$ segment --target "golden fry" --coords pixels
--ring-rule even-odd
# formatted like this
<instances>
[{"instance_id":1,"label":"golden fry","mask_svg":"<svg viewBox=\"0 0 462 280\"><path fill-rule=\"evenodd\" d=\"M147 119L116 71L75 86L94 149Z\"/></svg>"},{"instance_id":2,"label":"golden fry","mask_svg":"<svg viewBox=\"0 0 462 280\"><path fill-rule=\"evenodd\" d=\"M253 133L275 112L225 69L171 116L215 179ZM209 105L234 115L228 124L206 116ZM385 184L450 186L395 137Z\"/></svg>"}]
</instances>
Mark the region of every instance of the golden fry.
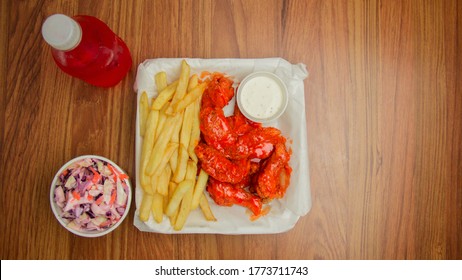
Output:
<instances>
[{"instance_id":1,"label":"golden fry","mask_svg":"<svg viewBox=\"0 0 462 280\"><path fill-rule=\"evenodd\" d=\"M157 191L158 180L159 180L158 176L154 176L154 175L150 177L151 187L151 193L149 194L153 194L152 195L156 193Z\"/></svg>"},{"instance_id":2,"label":"golden fry","mask_svg":"<svg viewBox=\"0 0 462 280\"><path fill-rule=\"evenodd\" d=\"M181 66L180 75L176 89L175 93L172 99L172 104L174 104L183 98L186 93L186 91L188 86L190 71L190 67L185 60L182 60Z\"/></svg>"},{"instance_id":3,"label":"golden fry","mask_svg":"<svg viewBox=\"0 0 462 280\"><path fill-rule=\"evenodd\" d=\"M193 193L193 189L191 188L192 189L188 189L181 202L181 206L179 210L178 215L175 222L174 229L178 231L182 229L191 210L191 205Z\"/></svg>"},{"instance_id":4,"label":"golden fry","mask_svg":"<svg viewBox=\"0 0 462 280\"><path fill-rule=\"evenodd\" d=\"M171 138L171 142L178 143L179 143L180 132L182 124L182 122L178 122L176 127ZM171 157L169 162L171 167L172 171L175 171L177 167L178 155L178 149L176 149ZM181 119L183 119L183 112L179 114Z\"/></svg>"},{"instance_id":5,"label":"golden fry","mask_svg":"<svg viewBox=\"0 0 462 280\"><path fill-rule=\"evenodd\" d=\"M188 93L184 98L175 103L172 102L173 110L175 112L179 112L183 110L189 105L193 103L193 102L201 97L204 91L207 86L207 83L201 83L189 92Z\"/></svg>"},{"instance_id":6,"label":"golden fry","mask_svg":"<svg viewBox=\"0 0 462 280\"><path fill-rule=\"evenodd\" d=\"M176 122L180 121L179 115L174 117L169 117L167 120L163 130L153 147L149 161L146 167L145 173L152 176L154 172L158 167L162 160L163 153L165 150L170 140L176 124Z\"/></svg>"},{"instance_id":7,"label":"golden fry","mask_svg":"<svg viewBox=\"0 0 462 280\"><path fill-rule=\"evenodd\" d=\"M144 90L140 97L139 106L139 117L140 131L140 135L143 137L145 133L146 127L147 118L149 113L149 102L147 94Z\"/></svg>"},{"instance_id":8,"label":"golden fry","mask_svg":"<svg viewBox=\"0 0 462 280\"><path fill-rule=\"evenodd\" d=\"M168 199L170 200L177 187L177 184L174 182L170 181L169 184L168 189L169 187L168 192Z\"/></svg>"},{"instance_id":9,"label":"golden fry","mask_svg":"<svg viewBox=\"0 0 462 280\"><path fill-rule=\"evenodd\" d=\"M174 93L178 85L178 81L175 81L166 87L166 88L159 92L158 96L157 96L152 104L151 108L155 110L159 110L170 100L171 100Z\"/></svg>"},{"instance_id":10,"label":"golden fry","mask_svg":"<svg viewBox=\"0 0 462 280\"><path fill-rule=\"evenodd\" d=\"M149 219L152 202L153 196L145 193L143 193L143 196L139 211L139 219L144 222L148 221Z\"/></svg>"},{"instance_id":11,"label":"golden fry","mask_svg":"<svg viewBox=\"0 0 462 280\"><path fill-rule=\"evenodd\" d=\"M172 171L169 165L166 165L161 173L158 178L157 184L157 192L163 196L168 196L168 187Z\"/></svg>"},{"instance_id":12,"label":"golden fry","mask_svg":"<svg viewBox=\"0 0 462 280\"><path fill-rule=\"evenodd\" d=\"M199 84L199 79L197 74L195 74L190 77L188 85L187 92L189 92Z\"/></svg>"},{"instance_id":13,"label":"golden fry","mask_svg":"<svg viewBox=\"0 0 462 280\"><path fill-rule=\"evenodd\" d=\"M182 199L188 191L193 189L194 185L193 181L189 180L184 180L186 181L182 181L176 188L175 191L172 196L167 207L166 214L168 216L172 216L180 204Z\"/></svg>"},{"instance_id":14,"label":"golden fry","mask_svg":"<svg viewBox=\"0 0 462 280\"><path fill-rule=\"evenodd\" d=\"M166 211L169 200L169 196L167 195L165 196L163 196L163 208L162 210L164 214Z\"/></svg>"},{"instance_id":15,"label":"golden fry","mask_svg":"<svg viewBox=\"0 0 462 280\"><path fill-rule=\"evenodd\" d=\"M143 184L141 185L144 192L150 195L152 195L155 193L152 190L151 179L152 178L146 175L143 175L144 179L145 180L149 181L148 182L147 184Z\"/></svg>"},{"instance_id":16,"label":"golden fry","mask_svg":"<svg viewBox=\"0 0 462 280\"><path fill-rule=\"evenodd\" d=\"M178 158L177 167L174 173L173 180L174 182L179 183L184 180L186 174L187 164L189 158L188 153L185 147L181 144L180 143L178 154Z\"/></svg>"},{"instance_id":17,"label":"golden fry","mask_svg":"<svg viewBox=\"0 0 462 280\"><path fill-rule=\"evenodd\" d=\"M146 128L145 135L142 147L140 165L140 180L141 184L145 190L149 193L148 188L150 191L150 178L146 175L145 170L151 155L154 144L154 140L157 123L159 115L159 111L151 110L149 113L148 118L146 124Z\"/></svg>"},{"instance_id":18,"label":"golden fry","mask_svg":"<svg viewBox=\"0 0 462 280\"><path fill-rule=\"evenodd\" d=\"M186 193L182 200L179 212L175 222L174 229L176 230L180 230L182 229L191 210L191 206L192 202L194 188L190 188ZM185 177L185 180L190 181L194 183L197 171L197 166L195 162L191 160L189 160L187 164L187 169Z\"/></svg>"},{"instance_id":19,"label":"golden fry","mask_svg":"<svg viewBox=\"0 0 462 280\"><path fill-rule=\"evenodd\" d=\"M180 141L179 143L181 144L187 149L189 145L193 123L194 113L194 104L190 104L193 106L188 106L185 111L184 113L181 131L180 134Z\"/></svg>"},{"instance_id":20,"label":"golden fry","mask_svg":"<svg viewBox=\"0 0 462 280\"><path fill-rule=\"evenodd\" d=\"M197 164L198 160L197 155L196 155L194 150L195 148L198 144L200 140L200 122L199 115L201 99L199 97L194 104L194 115L192 123L191 136L188 148L188 153L191 159L193 159Z\"/></svg>"},{"instance_id":21,"label":"golden fry","mask_svg":"<svg viewBox=\"0 0 462 280\"><path fill-rule=\"evenodd\" d=\"M190 160L188 160L187 165L187 170L185 176L185 180L192 180L195 184L196 179L197 169L197 165L194 161Z\"/></svg>"},{"instance_id":22,"label":"golden fry","mask_svg":"<svg viewBox=\"0 0 462 280\"><path fill-rule=\"evenodd\" d=\"M200 200L200 207L207 221L215 221L217 220L213 214L210 208L210 206L206 197L204 193L202 193Z\"/></svg>"},{"instance_id":23,"label":"golden fry","mask_svg":"<svg viewBox=\"0 0 462 280\"><path fill-rule=\"evenodd\" d=\"M156 176L160 176L164 169L167 165L169 161L175 150L177 150L179 145L178 143L174 143L170 142L171 143L168 143L163 155L161 161L158 166L153 175ZM171 167L169 166L168 166L170 171L171 171Z\"/></svg>"},{"instance_id":24,"label":"golden fry","mask_svg":"<svg viewBox=\"0 0 462 280\"><path fill-rule=\"evenodd\" d=\"M153 216L154 220L158 223L161 223L163 219L163 197L161 194L157 193L153 194L151 209Z\"/></svg>"},{"instance_id":25,"label":"golden fry","mask_svg":"<svg viewBox=\"0 0 462 280\"><path fill-rule=\"evenodd\" d=\"M169 184L169 190L168 201L170 201L177 187L177 185L176 183L171 181ZM169 218L171 226L173 227L176 221L176 218L178 214L179 207L177 207L173 214ZM167 205L164 210L164 213L167 213ZM168 204L168 202L166 203Z\"/></svg>"},{"instance_id":26,"label":"golden fry","mask_svg":"<svg viewBox=\"0 0 462 280\"><path fill-rule=\"evenodd\" d=\"M167 76L165 72L163 70L155 75L155 81L158 93L165 89L168 85L167 80Z\"/></svg>"},{"instance_id":27,"label":"golden fry","mask_svg":"<svg viewBox=\"0 0 462 280\"><path fill-rule=\"evenodd\" d=\"M192 209L196 209L199 205L201 197L203 194L206 187L209 175L202 169L201 170L197 179L197 181L194 190L192 204Z\"/></svg>"},{"instance_id":28,"label":"golden fry","mask_svg":"<svg viewBox=\"0 0 462 280\"><path fill-rule=\"evenodd\" d=\"M169 103L168 101L161 110L160 109L158 123L155 136L156 142L158 138L163 129L168 116L165 113L166 109L169 107Z\"/></svg>"},{"instance_id":29,"label":"golden fry","mask_svg":"<svg viewBox=\"0 0 462 280\"><path fill-rule=\"evenodd\" d=\"M179 211L179 208L181 207L177 207L173 214L170 217L169 215L170 224L173 228L176 222Z\"/></svg>"}]
</instances>

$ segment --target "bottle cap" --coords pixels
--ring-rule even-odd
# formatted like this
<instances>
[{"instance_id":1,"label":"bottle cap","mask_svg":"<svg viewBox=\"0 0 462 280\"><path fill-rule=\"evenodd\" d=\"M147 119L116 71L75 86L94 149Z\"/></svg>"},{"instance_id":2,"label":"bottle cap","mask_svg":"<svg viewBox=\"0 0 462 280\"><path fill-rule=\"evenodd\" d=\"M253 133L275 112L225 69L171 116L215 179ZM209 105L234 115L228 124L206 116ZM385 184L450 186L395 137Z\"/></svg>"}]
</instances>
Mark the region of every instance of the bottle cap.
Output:
<instances>
[{"instance_id":1,"label":"bottle cap","mask_svg":"<svg viewBox=\"0 0 462 280\"><path fill-rule=\"evenodd\" d=\"M51 46L56 49L64 51L70 50L77 46L80 42L82 34L81 28L79 24L73 19L65 15L61 14L55 14L48 17L45 21L42 26L42 35L46 42Z\"/></svg>"}]
</instances>

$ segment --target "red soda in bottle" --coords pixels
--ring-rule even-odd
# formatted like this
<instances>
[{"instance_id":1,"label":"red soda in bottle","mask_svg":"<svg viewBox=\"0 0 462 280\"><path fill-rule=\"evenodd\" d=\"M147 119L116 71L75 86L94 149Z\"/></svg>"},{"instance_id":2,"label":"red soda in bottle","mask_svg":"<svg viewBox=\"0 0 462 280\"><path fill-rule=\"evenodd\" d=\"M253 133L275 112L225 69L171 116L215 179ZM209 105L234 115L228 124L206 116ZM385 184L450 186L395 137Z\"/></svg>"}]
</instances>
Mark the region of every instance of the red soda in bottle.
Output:
<instances>
[{"instance_id":1,"label":"red soda in bottle","mask_svg":"<svg viewBox=\"0 0 462 280\"><path fill-rule=\"evenodd\" d=\"M119 83L126 75L130 69L132 64L132 59L129 51L126 45L105 23L94 17L82 15L76 16L72 18L61 14L56 14L47 18L42 26L42 34L45 40L52 48L52 55L57 65L66 73L98 87L112 87Z\"/></svg>"}]
</instances>

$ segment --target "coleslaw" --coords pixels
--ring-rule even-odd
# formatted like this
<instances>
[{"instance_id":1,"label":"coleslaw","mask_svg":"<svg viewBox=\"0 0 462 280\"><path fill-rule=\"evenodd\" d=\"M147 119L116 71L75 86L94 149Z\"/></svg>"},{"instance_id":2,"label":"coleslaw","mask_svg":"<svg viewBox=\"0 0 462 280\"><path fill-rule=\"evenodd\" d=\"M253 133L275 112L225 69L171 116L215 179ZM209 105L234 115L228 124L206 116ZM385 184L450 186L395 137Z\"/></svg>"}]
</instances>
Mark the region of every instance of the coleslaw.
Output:
<instances>
[{"instance_id":1,"label":"coleslaw","mask_svg":"<svg viewBox=\"0 0 462 280\"><path fill-rule=\"evenodd\" d=\"M127 203L129 196L130 189L127 183L129 177L124 173L117 170L111 163L95 158L85 158L70 165L60 174L54 189L54 201L57 206L58 213L66 225L68 227L78 231L102 231L116 224L122 217L127 209Z\"/></svg>"}]
</instances>

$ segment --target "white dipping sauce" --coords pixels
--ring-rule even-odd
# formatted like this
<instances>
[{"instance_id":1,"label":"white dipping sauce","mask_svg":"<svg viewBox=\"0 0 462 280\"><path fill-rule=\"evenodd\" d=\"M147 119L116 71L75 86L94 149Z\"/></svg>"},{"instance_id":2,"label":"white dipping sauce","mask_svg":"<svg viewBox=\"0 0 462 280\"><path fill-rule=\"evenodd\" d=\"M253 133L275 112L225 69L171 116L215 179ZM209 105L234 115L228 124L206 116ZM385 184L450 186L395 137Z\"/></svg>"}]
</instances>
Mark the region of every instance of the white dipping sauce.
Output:
<instances>
[{"instance_id":1,"label":"white dipping sauce","mask_svg":"<svg viewBox=\"0 0 462 280\"><path fill-rule=\"evenodd\" d=\"M278 113L282 106L284 101L283 98L283 90L278 82L266 76L256 76L245 83L240 91L240 100L242 109L252 116L259 119L264 119L269 118Z\"/></svg>"}]
</instances>

